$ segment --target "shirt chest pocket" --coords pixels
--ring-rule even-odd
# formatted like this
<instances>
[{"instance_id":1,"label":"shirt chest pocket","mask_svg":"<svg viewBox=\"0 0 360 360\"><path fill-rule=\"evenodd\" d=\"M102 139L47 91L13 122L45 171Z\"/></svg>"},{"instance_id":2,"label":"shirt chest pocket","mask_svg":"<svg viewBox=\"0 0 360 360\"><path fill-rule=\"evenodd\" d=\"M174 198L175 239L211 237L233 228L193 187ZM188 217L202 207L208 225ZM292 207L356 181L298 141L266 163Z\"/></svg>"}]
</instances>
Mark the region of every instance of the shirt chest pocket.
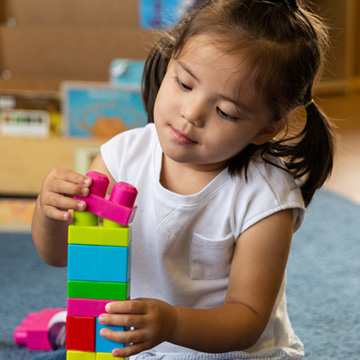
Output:
<instances>
[{"instance_id":1,"label":"shirt chest pocket","mask_svg":"<svg viewBox=\"0 0 360 360\"><path fill-rule=\"evenodd\" d=\"M192 280L211 279L217 279L224 278L229 276L230 268L235 244L233 235L229 234L225 239L210 239L198 234L193 234L193 236L190 253L190 276Z\"/></svg>"}]
</instances>

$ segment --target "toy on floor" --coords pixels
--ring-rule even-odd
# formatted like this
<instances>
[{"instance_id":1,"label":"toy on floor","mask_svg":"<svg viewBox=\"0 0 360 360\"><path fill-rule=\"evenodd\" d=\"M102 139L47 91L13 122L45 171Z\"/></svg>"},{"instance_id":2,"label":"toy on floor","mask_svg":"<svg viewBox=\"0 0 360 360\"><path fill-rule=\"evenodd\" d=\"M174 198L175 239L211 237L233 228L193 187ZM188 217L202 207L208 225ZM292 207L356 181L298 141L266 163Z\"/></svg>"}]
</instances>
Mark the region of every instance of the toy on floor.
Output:
<instances>
[{"instance_id":1,"label":"toy on floor","mask_svg":"<svg viewBox=\"0 0 360 360\"><path fill-rule=\"evenodd\" d=\"M124 347L126 345L108 340L100 336L100 331L104 326L99 323L98 318L100 314L105 313L105 305L109 302L129 299L130 289L131 226L129 226L133 219L136 211L134 204L137 194L136 188L126 183L116 183L108 200L105 197L109 182L106 176L97 172L90 172L86 175L93 179L88 197L74 197L87 203L86 212L74 211L74 224L69 226L68 237L68 298L67 305L66 338L67 360L102 360L113 359L111 353L114 348ZM129 329L116 326L108 326L108 328L119 331L125 331ZM99 227L99 217L103 217L103 224Z\"/></svg>"},{"instance_id":2,"label":"toy on floor","mask_svg":"<svg viewBox=\"0 0 360 360\"><path fill-rule=\"evenodd\" d=\"M20 346L25 346L30 350L54 350L65 346L65 333L66 309L44 309L37 313L29 313L27 316L14 331L13 336L16 343Z\"/></svg>"}]
</instances>

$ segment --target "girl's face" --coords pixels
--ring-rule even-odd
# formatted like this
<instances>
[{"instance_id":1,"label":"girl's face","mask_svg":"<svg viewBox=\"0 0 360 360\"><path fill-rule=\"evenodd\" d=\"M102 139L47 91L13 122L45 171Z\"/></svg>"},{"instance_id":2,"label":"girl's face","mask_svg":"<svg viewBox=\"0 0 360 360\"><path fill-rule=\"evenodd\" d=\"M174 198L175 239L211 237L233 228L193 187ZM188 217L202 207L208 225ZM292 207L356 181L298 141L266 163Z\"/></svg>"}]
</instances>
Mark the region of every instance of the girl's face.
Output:
<instances>
[{"instance_id":1,"label":"girl's face","mask_svg":"<svg viewBox=\"0 0 360 360\"><path fill-rule=\"evenodd\" d=\"M223 170L227 165L227 161L240 152L250 143L261 144L271 139L276 133L274 127L269 125L269 112L260 100L254 94L254 87L250 84L241 84L241 65L239 66L239 57L225 53L212 44L210 37L206 35L198 35L189 40L177 58L171 60L157 96L154 109L154 120L160 142L165 156L176 162L187 164L207 171L212 170Z\"/></svg>"}]
</instances>

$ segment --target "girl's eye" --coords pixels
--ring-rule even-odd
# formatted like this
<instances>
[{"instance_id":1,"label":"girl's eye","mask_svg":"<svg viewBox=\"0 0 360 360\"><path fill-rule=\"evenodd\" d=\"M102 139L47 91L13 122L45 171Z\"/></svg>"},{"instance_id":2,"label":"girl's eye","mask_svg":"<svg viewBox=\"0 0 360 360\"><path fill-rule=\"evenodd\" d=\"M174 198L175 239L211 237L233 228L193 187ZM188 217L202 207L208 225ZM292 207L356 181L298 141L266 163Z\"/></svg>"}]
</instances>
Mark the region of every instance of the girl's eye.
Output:
<instances>
[{"instance_id":1,"label":"girl's eye","mask_svg":"<svg viewBox=\"0 0 360 360\"><path fill-rule=\"evenodd\" d=\"M238 117L235 117L228 114L223 111L219 108L217 106L217 111L220 116L225 119L230 121L234 121L238 120Z\"/></svg>"},{"instance_id":2,"label":"girl's eye","mask_svg":"<svg viewBox=\"0 0 360 360\"><path fill-rule=\"evenodd\" d=\"M179 86L181 88L187 91L192 90L191 87L190 87L184 83L177 77L175 77L176 82Z\"/></svg>"}]
</instances>

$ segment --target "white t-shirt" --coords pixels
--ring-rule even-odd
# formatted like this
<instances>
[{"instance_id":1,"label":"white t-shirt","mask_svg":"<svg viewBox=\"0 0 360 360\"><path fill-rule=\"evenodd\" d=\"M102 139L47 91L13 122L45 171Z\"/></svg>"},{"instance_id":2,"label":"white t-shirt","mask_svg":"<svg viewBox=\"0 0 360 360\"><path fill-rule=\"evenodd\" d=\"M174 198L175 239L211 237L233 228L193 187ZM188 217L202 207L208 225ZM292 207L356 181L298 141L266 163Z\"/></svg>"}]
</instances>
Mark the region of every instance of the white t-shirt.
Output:
<instances>
[{"instance_id":1,"label":"white t-shirt","mask_svg":"<svg viewBox=\"0 0 360 360\"><path fill-rule=\"evenodd\" d=\"M247 182L244 176L231 177L226 168L210 183L198 193L191 195L180 195L163 188L159 181L162 161L162 150L160 146L154 124L150 124L145 127L132 130L119 134L101 147L101 153L108 170L116 181L128 182L136 187L139 193L136 202L138 208L133 225L132 261L131 274L131 298L144 297L160 299L176 306L183 306L195 308L210 308L222 305L226 294L232 257L236 241L242 232L257 222L272 214L284 209L293 209L294 230L300 226L304 215L304 205L301 193L291 175L275 166L267 163L260 158L250 162L247 173ZM294 334L288 318L284 291L285 278L267 328L256 345L247 351L254 352L281 347L291 351L295 348L302 352L302 344ZM187 352L191 350L168 343L162 343L153 350L161 352ZM278 163L279 159L271 159Z\"/></svg>"}]
</instances>

